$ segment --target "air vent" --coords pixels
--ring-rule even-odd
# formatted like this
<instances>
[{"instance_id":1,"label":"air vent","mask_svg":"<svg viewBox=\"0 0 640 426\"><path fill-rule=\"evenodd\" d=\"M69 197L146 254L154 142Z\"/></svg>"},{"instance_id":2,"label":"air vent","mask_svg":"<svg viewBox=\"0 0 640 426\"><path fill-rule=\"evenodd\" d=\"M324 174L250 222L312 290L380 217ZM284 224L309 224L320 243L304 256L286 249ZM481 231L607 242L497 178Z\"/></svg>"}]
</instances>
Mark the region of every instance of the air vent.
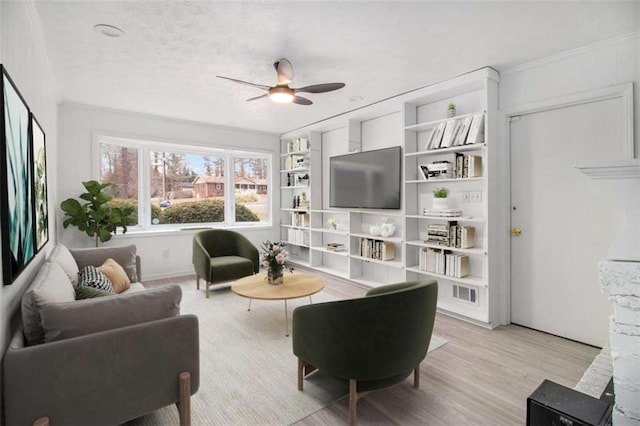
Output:
<instances>
[{"instance_id":1,"label":"air vent","mask_svg":"<svg viewBox=\"0 0 640 426\"><path fill-rule=\"evenodd\" d=\"M477 290L473 288L460 285L452 285L452 294L453 298L462 301L473 304L478 305Z\"/></svg>"}]
</instances>

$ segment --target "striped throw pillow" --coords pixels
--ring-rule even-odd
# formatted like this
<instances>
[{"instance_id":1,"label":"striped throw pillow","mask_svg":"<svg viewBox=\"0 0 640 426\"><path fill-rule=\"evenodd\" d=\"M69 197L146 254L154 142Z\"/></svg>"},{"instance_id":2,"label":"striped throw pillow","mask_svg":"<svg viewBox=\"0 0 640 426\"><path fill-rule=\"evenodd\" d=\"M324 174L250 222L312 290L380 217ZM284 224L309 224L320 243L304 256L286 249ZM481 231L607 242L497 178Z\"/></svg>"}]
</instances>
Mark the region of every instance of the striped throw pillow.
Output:
<instances>
[{"instance_id":1,"label":"striped throw pillow","mask_svg":"<svg viewBox=\"0 0 640 426\"><path fill-rule=\"evenodd\" d=\"M99 271L96 267L92 266L87 266L80 271L78 281L78 287L86 286L91 287L105 291L113 294L113 287L106 275Z\"/></svg>"}]
</instances>

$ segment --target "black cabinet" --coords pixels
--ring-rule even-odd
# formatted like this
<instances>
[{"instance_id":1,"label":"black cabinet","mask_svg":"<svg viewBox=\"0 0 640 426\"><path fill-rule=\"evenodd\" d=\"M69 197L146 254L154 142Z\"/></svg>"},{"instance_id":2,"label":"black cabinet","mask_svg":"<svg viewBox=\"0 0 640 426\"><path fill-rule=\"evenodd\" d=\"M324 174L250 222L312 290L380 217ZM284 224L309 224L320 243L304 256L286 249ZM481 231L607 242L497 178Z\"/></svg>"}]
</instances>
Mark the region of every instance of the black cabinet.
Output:
<instances>
[{"instance_id":1,"label":"black cabinet","mask_svg":"<svg viewBox=\"0 0 640 426\"><path fill-rule=\"evenodd\" d=\"M611 413L612 405L607 402L590 396L550 381L546 380L527 398L527 426L603 426L611 424Z\"/></svg>"}]
</instances>

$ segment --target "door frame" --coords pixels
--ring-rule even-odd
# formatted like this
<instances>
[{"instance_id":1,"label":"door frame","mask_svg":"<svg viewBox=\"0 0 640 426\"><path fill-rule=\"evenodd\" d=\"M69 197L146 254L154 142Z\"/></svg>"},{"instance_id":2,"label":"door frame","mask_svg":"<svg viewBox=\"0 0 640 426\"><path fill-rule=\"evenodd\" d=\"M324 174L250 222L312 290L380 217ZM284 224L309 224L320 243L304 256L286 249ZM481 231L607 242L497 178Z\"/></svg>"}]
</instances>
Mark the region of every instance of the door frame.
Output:
<instances>
[{"instance_id":1,"label":"door frame","mask_svg":"<svg viewBox=\"0 0 640 426\"><path fill-rule=\"evenodd\" d=\"M511 244L512 240L510 232L513 225L511 221L511 139L510 126L515 117L590 103L619 98L622 100L622 151L624 160L634 159L634 116L633 93L633 83L630 82L582 92L556 98L548 99L519 106L501 111L501 117L503 121L503 132L505 144L507 185L508 219L507 239L508 239L506 254L507 258L505 263L507 270L508 284L505 289L507 306L505 308L507 323L511 323Z\"/></svg>"}]
</instances>

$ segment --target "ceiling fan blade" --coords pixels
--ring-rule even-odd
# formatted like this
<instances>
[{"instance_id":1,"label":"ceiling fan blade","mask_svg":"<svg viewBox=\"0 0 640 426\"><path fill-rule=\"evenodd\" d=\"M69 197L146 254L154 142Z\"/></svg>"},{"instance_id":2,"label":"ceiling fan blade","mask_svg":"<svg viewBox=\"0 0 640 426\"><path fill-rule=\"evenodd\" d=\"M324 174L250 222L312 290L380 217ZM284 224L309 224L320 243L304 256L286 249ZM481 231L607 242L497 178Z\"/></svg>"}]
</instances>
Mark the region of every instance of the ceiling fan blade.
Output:
<instances>
[{"instance_id":1,"label":"ceiling fan blade","mask_svg":"<svg viewBox=\"0 0 640 426\"><path fill-rule=\"evenodd\" d=\"M263 95L262 95L247 99L246 101L252 101L267 97L268 97L268 93Z\"/></svg>"},{"instance_id":2,"label":"ceiling fan blade","mask_svg":"<svg viewBox=\"0 0 640 426\"><path fill-rule=\"evenodd\" d=\"M306 98L299 96L295 96L292 102L296 104L303 105L312 105L313 103L312 101Z\"/></svg>"},{"instance_id":3,"label":"ceiling fan blade","mask_svg":"<svg viewBox=\"0 0 640 426\"><path fill-rule=\"evenodd\" d=\"M269 90L271 86L262 85L248 82L232 78L221 76L216 76L216 77L232 81L238 83L242 84L247 85L265 90Z\"/></svg>"},{"instance_id":4,"label":"ceiling fan blade","mask_svg":"<svg viewBox=\"0 0 640 426\"><path fill-rule=\"evenodd\" d=\"M293 89L296 93L300 92L311 93L322 93L337 90L345 87L345 83L326 83L322 84L319 84L307 86L301 88Z\"/></svg>"},{"instance_id":5,"label":"ceiling fan blade","mask_svg":"<svg viewBox=\"0 0 640 426\"><path fill-rule=\"evenodd\" d=\"M282 58L273 64L277 72L278 83L279 85L286 84L290 83L293 78L293 68L290 62L286 58Z\"/></svg>"}]
</instances>

